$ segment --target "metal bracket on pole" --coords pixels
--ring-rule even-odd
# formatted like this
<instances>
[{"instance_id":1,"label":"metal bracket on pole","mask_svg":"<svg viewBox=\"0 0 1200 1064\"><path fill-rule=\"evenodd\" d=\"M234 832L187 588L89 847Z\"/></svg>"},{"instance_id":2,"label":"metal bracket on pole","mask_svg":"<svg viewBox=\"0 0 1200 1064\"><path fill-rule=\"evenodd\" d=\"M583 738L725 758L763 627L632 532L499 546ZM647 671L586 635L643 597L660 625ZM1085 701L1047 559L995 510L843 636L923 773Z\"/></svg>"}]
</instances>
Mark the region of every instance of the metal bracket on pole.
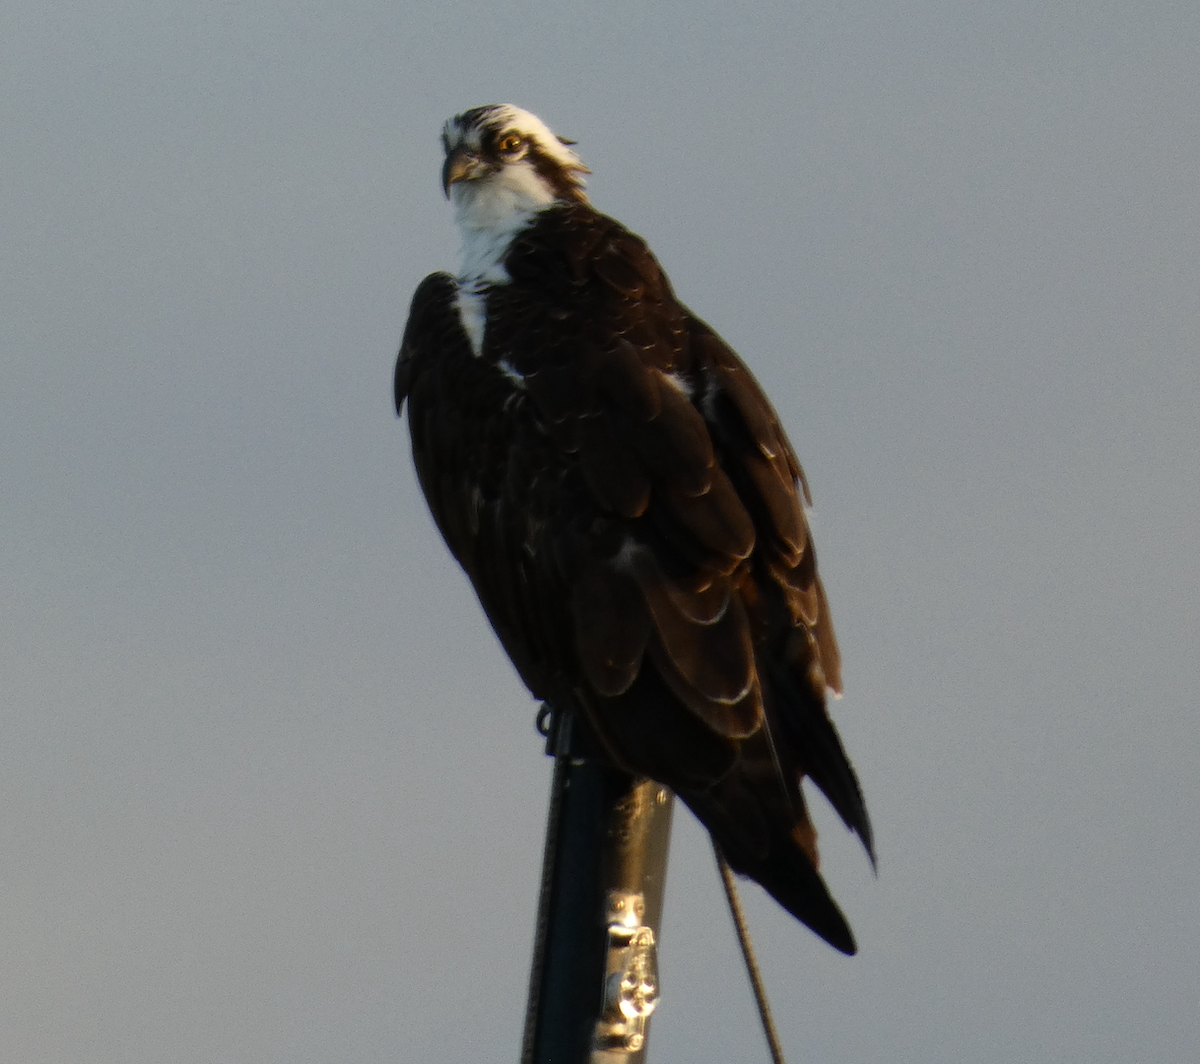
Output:
<instances>
[{"instance_id":1,"label":"metal bracket on pole","mask_svg":"<svg viewBox=\"0 0 1200 1064\"><path fill-rule=\"evenodd\" d=\"M655 930L642 923L645 913L645 900L641 894L612 891L608 898L608 926L607 973L601 1018L597 1022L593 1038L593 1061L598 1064L611 1058L621 1060L645 1048L647 1023L658 1002L659 990Z\"/></svg>"},{"instance_id":2,"label":"metal bracket on pole","mask_svg":"<svg viewBox=\"0 0 1200 1064\"><path fill-rule=\"evenodd\" d=\"M569 714L554 712L547 728L547 752L556 758L552 789L521 1064L643 1064L650 1017L659 999L656 944L661 912L673 800L669 790L650 780L632 778L597 757Z\"/></svg>"}]
</instances>

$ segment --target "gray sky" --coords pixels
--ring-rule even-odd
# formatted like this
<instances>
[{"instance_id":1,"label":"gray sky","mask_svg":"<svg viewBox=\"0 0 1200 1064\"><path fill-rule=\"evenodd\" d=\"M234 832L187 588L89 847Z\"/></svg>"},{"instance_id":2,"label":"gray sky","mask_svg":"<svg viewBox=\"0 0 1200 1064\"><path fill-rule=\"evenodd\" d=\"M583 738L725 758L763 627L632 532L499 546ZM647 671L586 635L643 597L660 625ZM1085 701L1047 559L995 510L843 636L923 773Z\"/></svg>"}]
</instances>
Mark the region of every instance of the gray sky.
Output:
<instances>
[{"instance_id":1,"label":"gray sky","mask_svg":"<svg viewBox=\"0 0 1200 1064\"><path fill-rule=\"evenodd\" d=\"M1200 1058L1200 804L1196 786L1200 487L1200 20L1191 3L612 3L183 5L8 2L0 17L0 626L0 1045L22 1064L185 1064L515 1060L519 1040L550 766L533 731L534 711L428 519L390 403L390 372L412 289L426 272L454 263L455 235L438 184L440 122L473 104L514 101L580 142L596 204L647 237L685 300L743 353L777 404L813 485L819 553L844 652L847 694L835 712L876 822L880 876L823 808L825 870L860 939L859 957L841 958L748 886L746 900L791 1061L1191 1063ZM698 827L681 815L672 852L652 1060L765 1060L711 859Z\"/></svg>"}]
</instances>

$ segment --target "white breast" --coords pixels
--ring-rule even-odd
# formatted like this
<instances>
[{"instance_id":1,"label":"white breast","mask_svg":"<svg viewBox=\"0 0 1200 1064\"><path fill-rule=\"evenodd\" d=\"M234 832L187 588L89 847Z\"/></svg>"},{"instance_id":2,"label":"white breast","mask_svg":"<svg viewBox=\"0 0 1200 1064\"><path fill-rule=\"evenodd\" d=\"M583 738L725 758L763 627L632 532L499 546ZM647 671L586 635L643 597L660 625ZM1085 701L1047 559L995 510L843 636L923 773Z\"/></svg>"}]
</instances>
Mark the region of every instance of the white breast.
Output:
<instances>
[{"instance_id":1,"label":"white breast","mask_svg":"<svg viewBox=\"0 0 1200 1064\"><path fill-rule=\"evenodd\" d=\"M451 198L462 239L462 248L457 305L461 320L476 356L481 354L486 328L486 294L490 287L507 283L510 279L502 263L514 237L531 223L538 212L554 202L553 192L528 161L524 160L505 166L495 174L479 180L459 182L451 186Z\"/></svg>"}]
</instances>

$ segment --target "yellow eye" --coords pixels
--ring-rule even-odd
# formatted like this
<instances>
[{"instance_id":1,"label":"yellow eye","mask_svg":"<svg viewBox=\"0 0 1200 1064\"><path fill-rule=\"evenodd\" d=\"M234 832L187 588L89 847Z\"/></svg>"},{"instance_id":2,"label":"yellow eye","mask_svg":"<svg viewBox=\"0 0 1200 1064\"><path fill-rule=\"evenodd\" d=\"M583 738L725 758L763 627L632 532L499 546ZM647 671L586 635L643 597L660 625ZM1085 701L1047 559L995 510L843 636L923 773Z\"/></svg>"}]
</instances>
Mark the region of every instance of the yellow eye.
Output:
<instances>
[{"instance_id":1,"label":"yellow eye","mask_svg":"<svg viewBox=\"0 0 1200 1064\"><path fill-rule=\"evenodd\" d=\"M517 151L522 145L522 138L516 133L508 133L502 136L498 144L499 151L504 154L511 154Z\"/></svg>"}]
</instances>

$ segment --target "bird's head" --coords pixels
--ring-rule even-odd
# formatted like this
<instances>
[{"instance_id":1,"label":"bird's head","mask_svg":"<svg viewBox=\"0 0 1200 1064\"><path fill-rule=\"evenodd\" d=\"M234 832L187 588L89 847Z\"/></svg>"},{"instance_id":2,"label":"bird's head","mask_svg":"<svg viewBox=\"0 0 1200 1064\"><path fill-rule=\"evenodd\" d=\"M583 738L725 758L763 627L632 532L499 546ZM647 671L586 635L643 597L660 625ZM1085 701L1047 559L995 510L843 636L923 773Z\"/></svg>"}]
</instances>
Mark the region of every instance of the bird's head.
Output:
<instances>
[{"instance_id":1,"label":"bird's head","mask_svg":"<svg viewBox=\"0 0 1200 1064\"><path fill-rule=\"evenodd\" d=\"M459 224L470 229L497 229L555 202L586 202L583 175L589 172L566 139L558 137L536 116L511 104L477 107L451 118L444 124L442 137L446 155L442 173L443 190L454 205Z\"/></svg>"}]
</instances>

